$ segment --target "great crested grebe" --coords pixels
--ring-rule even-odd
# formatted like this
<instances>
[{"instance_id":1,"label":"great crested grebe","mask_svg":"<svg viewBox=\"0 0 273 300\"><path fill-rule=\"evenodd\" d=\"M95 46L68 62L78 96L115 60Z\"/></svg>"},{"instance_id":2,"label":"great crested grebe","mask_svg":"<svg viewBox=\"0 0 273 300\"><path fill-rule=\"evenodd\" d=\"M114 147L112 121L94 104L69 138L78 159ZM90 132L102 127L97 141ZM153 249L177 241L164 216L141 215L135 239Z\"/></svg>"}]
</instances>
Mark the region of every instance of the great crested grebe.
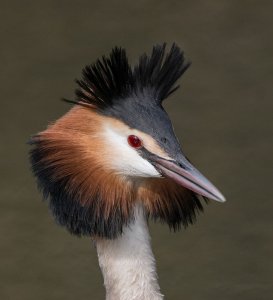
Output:
<instances>
[{"instance_id":1,"label":"great crested grebe","mask_svg":"<svg viewBox=\"0 0 273 300\"><path fill-rule=\"evenodd\" d=\"M206 202L208 198L221 202L225 201L224 197L186 158L174 133L171 121L162 106L162 101L177 89L176 82L189 66L185 61L183 53L175 43L166 54L166 44L154 46L150 56L142 55L134 68L129 65L125 50L115 47L108 58L104 56L93 64L84 68L82 79L77 81L79 87L76 92L75 106L62 117L31 139L32 149L30 154L33 171L37 179L39 187L49 202L50 209L59 224L66 227L72 234L91 237L96 246L100 266L103 274L107 300L120 300L163 299L157 280L155 262L150 244L150 239L147 223L148 218L165 222L174 230L194 222L198 211L202 210L202 197Z\"/></svg>"}]
</instances>

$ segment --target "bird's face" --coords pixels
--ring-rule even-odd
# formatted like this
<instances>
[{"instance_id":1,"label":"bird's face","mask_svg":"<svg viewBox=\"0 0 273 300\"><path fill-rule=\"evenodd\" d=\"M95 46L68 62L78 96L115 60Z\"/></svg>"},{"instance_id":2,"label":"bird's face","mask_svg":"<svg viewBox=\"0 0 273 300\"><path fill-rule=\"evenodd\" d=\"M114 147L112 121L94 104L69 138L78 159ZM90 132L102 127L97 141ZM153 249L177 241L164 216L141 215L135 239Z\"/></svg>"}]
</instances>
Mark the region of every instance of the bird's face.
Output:
<instances>
[{"instance_id":1,"label":"bird's face","mask_svg":"<svg viewBox=\"0 0 273 300\"><path fill-rule=\"evenodd\" d=\"M110 118L104 118L102 127L103 131L102 135L105 140L106 147L109 147L109 156L107 162L107 167L113 170L117 174L122 176L141 177L145 178L154 177L161 177L160 172L155 167L150 160L145 157L144 153L144 149L167 159L170 158L151 136L137 129L128 127L129 126L118 120Z\"/></svg>"},{"instance_id":2,"label":"bird's face","mask_svg":"<svg viewBox=\"0 0 273 300\"><path fill-rule=\"evenodd\" d=\"M223 202L225 199L218 189L195 168L186 158L175 135L171 122L167 114L162 107L148 106L144 111L141 106L142 102L147 102L146 98L139 101L135 99L130 103L130 99L121 105L116 105L111 108L111 116L115 116L110 118L104 117L104 126L105 140L109 142L109 146L113 155L113 159L109 161L109 166L112 166L113 170L123 175L142 177L164 177L169 178L178 184L198 194L217 201Z\"/></svg>"}]
</instances>

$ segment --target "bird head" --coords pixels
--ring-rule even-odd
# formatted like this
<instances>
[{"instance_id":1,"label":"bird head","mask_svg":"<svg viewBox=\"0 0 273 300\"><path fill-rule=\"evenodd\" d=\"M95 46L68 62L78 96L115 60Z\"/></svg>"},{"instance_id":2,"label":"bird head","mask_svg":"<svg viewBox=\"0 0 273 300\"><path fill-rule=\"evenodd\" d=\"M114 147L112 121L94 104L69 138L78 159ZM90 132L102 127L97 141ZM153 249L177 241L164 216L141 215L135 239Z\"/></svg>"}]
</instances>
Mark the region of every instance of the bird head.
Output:
<instances>
[{"instance_id":1,"label":"bird head","mask_svg":"<svg viewBox=\"0 0 273 300\"><path fill-rule=\"evenodd\" d=\"M206 202L208 198L221 202L225 199L218 189L198 171L186 158L176 137L170 120L162 105L163 100L177 89L176 82L189 66L185 61L183 53L174 43L167 54L164 44L154 46L150 56L145 54L141 56L137 65L133 67L129 65L125 50L115 47L108 58L104 56L99 60L83 69L82 79L77 80L76 100L69 101L77 104L62 117L31 139L32 148L30 155L33 171L45 198L49 200L49 205L58 223L64 226L73 234L115 238L122 233L123 228L134 219L134 206L140 201L149 217L166 222L171 228L176 229L194 222L197 212L202 210L202 197Z\"/></svg>"}]
</instances>

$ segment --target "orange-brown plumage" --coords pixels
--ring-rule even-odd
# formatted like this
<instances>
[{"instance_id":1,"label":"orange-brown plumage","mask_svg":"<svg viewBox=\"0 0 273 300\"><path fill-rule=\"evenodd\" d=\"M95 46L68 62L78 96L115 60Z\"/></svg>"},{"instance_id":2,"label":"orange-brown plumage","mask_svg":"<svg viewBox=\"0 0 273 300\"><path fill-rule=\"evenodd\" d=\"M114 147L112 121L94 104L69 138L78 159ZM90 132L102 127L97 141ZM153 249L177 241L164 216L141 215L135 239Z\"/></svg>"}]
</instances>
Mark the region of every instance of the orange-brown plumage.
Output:
<instances>
[{"instance_id":1,"label":"orange-brown plumage","mask_svg":"<svg viewBox=\"0 0 273 300\"><path fill-rule=\"evenodd\" d=\"M121 231L122 224L129 222L132 217L132 207L139 201L143 203L149 215L156 219L158 218L166 221L174 228L179 227L181 220L176 220L175 216L178 211L184 208L185 213L194 209L195 204L201 207L197 198L193 197L192 192L165 178L153 178L126 176L110 168L110 160L113 159L114 145L109 144L103 133L103 124L108 123L122 131L130 130L127 125L118 120L98 114L96 110L86 107L76 106L44 131L35 136L32 140L37 147L32 151L39 151L43 153L40 160L34 161L34 166L43 165L42 170L51 169L49 181L62 185L66 195L77 205L86 209L85 215L86 219L92 218L101 219L105 222L118 223L119 230L114 235ZM144 133L138 132L147 142L147 148L161 155L166 155L155 142ZM100 230L91 230L89 234L104 235ZM192 221L185 216L184 224ZM118 208L119 212L115 219L115 212ZM77 232L81 233L81 229L76 228Z\"/></svg>"}]
</instances>

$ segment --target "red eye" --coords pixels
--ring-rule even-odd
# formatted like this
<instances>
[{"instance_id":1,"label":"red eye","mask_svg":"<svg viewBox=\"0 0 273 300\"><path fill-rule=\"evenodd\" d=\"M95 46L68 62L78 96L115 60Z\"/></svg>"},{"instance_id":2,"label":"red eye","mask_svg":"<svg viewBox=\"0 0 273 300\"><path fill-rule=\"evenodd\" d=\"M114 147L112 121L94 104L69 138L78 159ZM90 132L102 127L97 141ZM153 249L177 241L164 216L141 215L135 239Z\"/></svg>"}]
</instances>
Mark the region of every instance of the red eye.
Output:
<instances>
[{"instance_id":1,"label":"red eye","mask_svg":"<svg viewBox=\"0 0 273 300\"><path fill-rule=\"evenodd\" d=\"M131 147L136 148L141 148L142 146L142 142L137 136L133 135L129 135L127 141L128 139L128 143Z\"/></svg>"}]
</instances>

